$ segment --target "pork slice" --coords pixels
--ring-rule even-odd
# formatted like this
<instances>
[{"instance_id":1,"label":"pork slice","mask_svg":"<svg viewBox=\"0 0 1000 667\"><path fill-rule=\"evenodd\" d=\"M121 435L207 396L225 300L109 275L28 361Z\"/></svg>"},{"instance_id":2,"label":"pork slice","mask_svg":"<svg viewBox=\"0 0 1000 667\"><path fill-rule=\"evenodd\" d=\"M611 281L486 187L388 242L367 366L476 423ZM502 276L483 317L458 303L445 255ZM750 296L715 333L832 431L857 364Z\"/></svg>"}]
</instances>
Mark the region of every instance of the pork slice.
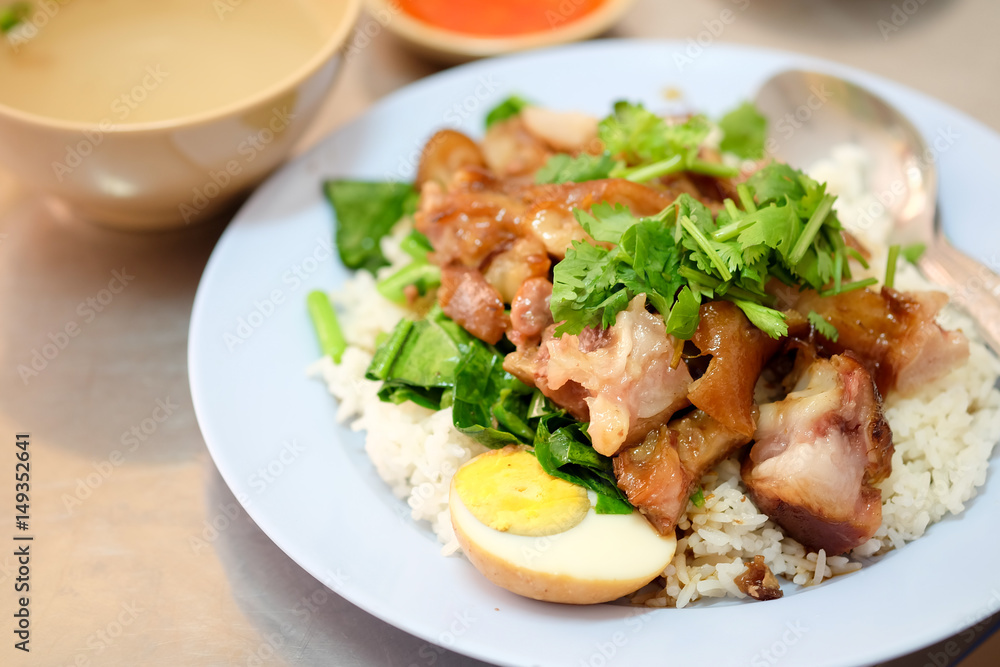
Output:
<instances>
[{"instance_id":1,"label":"pork slice","mask_svg":"<svg viewBox=\"0 0 1000 667\"><path fill-rule=\"evenodd\" d=\"M947 295L940 292L904 292L883 288L882 293L892 313L906 313L901 319L905 320L906 331L897 345L890 345L887 357L888 364L894 371L896 389L903 393L909 393L966 362L969 356L969 341L961 331L946 331L936 323L935 318L948 301Z\"/></svg>"},{"instance_id":2,"label":"pork slice","mask_svg":"<svg viewBox=\"0 0 1000 667\"><path fill-rule=\"evenodd\" d=\"M511 303L510 318L510 329L507 333L508 337L519 349L536 346L540 343L542 332L553 323L550 302L553 286L546 278L536 277L527 280L520 286Z\"/></svg>"},{"instance_id":3,"label":"pork slice","mask_svg":"<svg viewBox=\"0 0 1000 667\"><path fill-rule=\"evenodd\" d=\"M603 335L598 335L599 346L594 349L583 349L580 336L567 334L545 342L549 356L546 375L548 388L556 390L568 382L576 382L588 391L587 403L590 415L589 431L595 451L611 457L623 446L640 442L651 429L666 422L677 410L688 404L687 391L692 379L685 363L674 364L675 339L667 336L663 319L645 311L645 294L634 297L626 310L618 314L616 323Z\"/></svg>"},{"instance_id":4,"label":"pork slice","mask_svg":"<svg viewBox=\"0 0 1000 667\"><path fill-rule=\"evenodd\" d=\"M487 131L481 145L482 153L487 164L491 170L502 177L506 177L532 174L545 164L552 152L544 141L529 132L522 117L519 115L493 124Z\"/></svg>"},{"instance_id":5,"label":"pork slice","mask_svg":"<svg viewBox=\"0 0 1000 667\"><path fill-rule=\"evenodd\" d=\"M575 418L581 421L589 421L589 408L587 402L589 394L578 382L568 381L554 390L548 383L548 369L549 353L545 343L552 338L556 327L553 323L543 330L540 344L534 347L520 348L506 355L503 365L505 370L530 386L535 386L546 396L559 406L567 411Z\"/></svg>"},{"instance_id":6,"label":"pork slice","mask_svg":"<svg viewBox=\"0 0 1000 667\"><path fill-rule=\"evenodd\" d=\"M548 284L547 278L551 262L542 243L533 237L518 237L509 247L490 258L487 267L483 272L485 279L499 292L506 303L512 303L525 281L542 280Z\"/></svg>"},{"instance_id":7,"label":"pork slice","mask_svg":"<svg viewBox=\"0 0 1000 667\"><path fill-rule=\"evenodd\" d=\"M442 268L442 283L437 295L443 312L474 336L492 345L498 342L507 328L507 317L504 311L504 304L500 295L477 270L462 266L449 265Z\"/></svg>"},{"instance_id":8,"label":"pork slice","mask_svg":"<svg viewBox=\"0 0 1000 667\"><path fill-rule=\"evenodd\" d=\"M701 410L696 410L648 433L641 444L625 449L614 458L614 467L617 483L629 499L661 534L669 534L686 508L689 498L706 472L749 442L749 438L727 428Z\"/></svg>"},{"instance_id":9,"label":"pork slice","mask_svg":"<svg viewBox=\"0 0 1000 667\"><path fill-rule=\"evenodd\" d=\"M676 430L664 426L650 431L639 445L625 449L613 459L615 476L619 487L625 492L629 500L661 535L671 535L679 518L686 508L691 492L692 478L682 467L677 445L678 434Z\"/></svg>"},{"instance_id":10,"label":"pork slice","mask_svg":"<svg viewBox=\"0 0 1000 667\"><path fill-rule=\"evenodd\" d=\"M671 203L672 199L658 190L623 179L602 179L578 183L569 183L550 185L534 185L520 190L520 196L527 207L522 222L544 245L548 253L559 259L564 257L567 249L573 241L583 241L594 242L579 224L573 213L574 209L589 210L595 203L624 204L635 216L648 216L656 214Z\"/></svg>"},{"instance_id":11,"label":"pork slice","mask_svg":"<svg viewBox=\"0 0 1000 667\"><path fill-rule=\"evenodd\" d=\"M753 325L735 304L725 301L714 301L701 305L699 324L691 340L702 354L712 356L705 374L691 385L688 396L692 404L709 414L725 426L751 438L756 428L755 420L754 388L765 364L782 346L782 342L772 338Z\"/></svg>"},{"instance_id":12,"label":"pork slice","mask_svg":"<svg viewBox=\"0 0 1000 667\"><path fill-rule=\"evenodd\" d=\"M805 316L812 310L822 316L838 330L838 339L834 341L815 335L822 353L829 355L849 351L861 361L872 375L881 394L894 389L902 393L909 393L926 383L942 376L968 359L969 345L967 338L960 331L946 331L936 323L936 316L949 299L941 292L905 292L883 287L880 291L862 289L824 298L812 290L799 292L783 287L774 286L774 291L783 305Z\"/></svg>"},{"instance_id":13,"label":"pork slice","mask_svg":"<svg viewBox=\"0 0 1000 667\"><path fill-rule=\"evenodd\" d=\"M824 549L831 555L845 552L865 542L875 533L881 522L881 492L873 485L889 474L893 449L891 432L883 417L880 397L869 372L856 358L846 354L813 361L794 390L783 400L761 406L754 446L743 462L741 473L750 494L759 509L780 524L787 533L811 549Z\"/></svg>"}]
</instances>

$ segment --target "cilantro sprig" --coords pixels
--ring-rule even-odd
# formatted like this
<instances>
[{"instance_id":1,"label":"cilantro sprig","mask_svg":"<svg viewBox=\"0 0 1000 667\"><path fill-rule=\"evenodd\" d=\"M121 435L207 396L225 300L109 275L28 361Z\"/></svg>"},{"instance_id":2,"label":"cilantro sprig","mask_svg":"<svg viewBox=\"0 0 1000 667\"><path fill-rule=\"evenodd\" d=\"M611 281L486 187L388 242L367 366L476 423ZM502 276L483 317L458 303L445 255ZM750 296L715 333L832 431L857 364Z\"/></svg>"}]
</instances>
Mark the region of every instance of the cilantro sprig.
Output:
<instances>
[{"instance_id":1,"label":"cilantro sprig","mask_svg":"<svg viewBox=\"0 0 1000 667\"><path fill-rule=\"evenodd\" d=\"M797 288L811 288L825 294L835 294L867 286L873 279L852 282L847 249L841 234L841 225L832 207L835 197L826 193L825 185L786 165L776 163L760 170L738 188L739 203L728 199L715 217L702 203L685 194L655 216L637 219L625 207L596 204L589 212L575 211L578 222L599 245L576 240L555 268L551 310L561 333L578 333L587 326L609 328L634 296L645 293L648 301L663 317L669 334L688 340L697 326L699 306L704 300L725 299L736 304L753 324L775 339L788 333L784 315L773 307L775 299L764 289L772 278ZM810 321L828 337L836 336L829 324L811 316Z\"/></svg>"},{"instance_id":2,"label":"cilantro sprig","mask_svg":"<svg viewBox=\"0 0 1000 667\"><path fill-rule=\"evenodd\" d=\"M5 34L10 32L29 18L32 11L32 6L30 2L19 1L0 7L0 34Z\"/></svg>"},{"instance_id":3,"label":"cilantro sprig","mask_svg":"<svg viewBox=\"0 0 1000 667\"><path fill-rule=\"evenodd\" d=\"M623 160L628 167L639 168L660 172L645 179L676 172L687 171L721 177L730 177L738 174L738 170L722 164L707 161L699 158L699 150L713 128L711 123L704 115L693 115L683 122L670 122L648 110L643 105L620 101L614 105L613 113L599 123L598 134L606 149L611 155Z\"/></svg>"},{"instance_id":4,"label":"cilantro sprig","mask_svg":"<svg viewBox=\"0 0 1000 667\"><path fill-rule=\"evenodd\" d=\"M637 182L645 182L664 176L685 171L719 177L733 177L739 170L727 165L699 158L700 150L714 127L704 115L695 115L682 122L671 122L646 109L643 105L621 101L615 104L613 112L598 124L598 136L606 150L600 155L581 154L574 156L563 153L553 155L536 174L535 179L538 184L577 182L606 178L623 178ZM719 149L745 159L762 158L767 125L767 121L751 103L745 103L720 118L718 125L723 134Z\"/></svg>"}]
</instances>

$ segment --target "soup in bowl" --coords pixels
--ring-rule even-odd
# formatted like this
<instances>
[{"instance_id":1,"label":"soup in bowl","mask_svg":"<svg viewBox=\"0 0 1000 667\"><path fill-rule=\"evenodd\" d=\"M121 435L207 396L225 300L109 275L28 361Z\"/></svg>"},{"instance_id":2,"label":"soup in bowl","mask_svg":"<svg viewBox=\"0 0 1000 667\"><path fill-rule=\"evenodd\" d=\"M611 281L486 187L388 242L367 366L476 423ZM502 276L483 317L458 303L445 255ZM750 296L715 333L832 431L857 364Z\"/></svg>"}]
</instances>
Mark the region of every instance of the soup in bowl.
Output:
<instances>
[{"instance_id":1,"label":"soup in bowl","mask_svg":"<svg viewBox=\"0 0 1000 667\"><path fill-rule=\"evenodd\" d=\"M0 162L29 186L57 195L83 217L102 224L137 229L165 228L205 221L281 163L328 93L340 63L338 51L358 14L360 0L161 0L151 4L140 0L39 0L18 6L18 22L0 36Z\"/></svg>"}]
</instances>

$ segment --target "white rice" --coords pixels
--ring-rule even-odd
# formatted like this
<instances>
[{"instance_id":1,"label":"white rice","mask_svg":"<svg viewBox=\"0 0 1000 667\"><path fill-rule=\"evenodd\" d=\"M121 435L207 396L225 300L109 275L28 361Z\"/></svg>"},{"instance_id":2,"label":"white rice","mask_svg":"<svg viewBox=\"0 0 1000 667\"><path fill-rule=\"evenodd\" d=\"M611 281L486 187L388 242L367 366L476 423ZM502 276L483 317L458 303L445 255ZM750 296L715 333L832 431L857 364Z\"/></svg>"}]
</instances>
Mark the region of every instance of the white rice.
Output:
<instances>
[{"instance_id":1,"label":"white rice","mask_svg":"<svg viewBox=\"0 0 1000 667\"><path fill-rule=\"evenodd\" d=\"M891 393L885 400L885 413L893 433L895 449L891 475L880 484L883 496L883 523L873 538L853 551L850 557L811 553L758 510L744 492L736 458L724 461L702 480L705 502L701 508L691 504L679 523L682 534L674 560L662 573L666 585L644 589L632 601L654 607L683 607L703 597L745 597L733 581L758 554L775 574L802 586L818 584L831 577L861 568L857 559L878 555L920 537L932 523L963 510L985 480L993 445L1000 439L1000 393L995 386L1000 370L1000 363L981 343L969 319L949 307L939 319L943 326L962 329L972 341L969 362L906 398ZM367 272L359 272L333 295L350 346L339 367L326 357L309 370L323 379L340 403L337 420L366 433L365 449L379 473L396 496L407 500L413 520L428 520L446 555L458 550L447 510L450 479L460 465L486 449L452 427L450 409L436 412L411 404L394 405L377 400L378 384L364 379L377 333L391 330L404 311L381 297L374 289L375 282ZM838 194L838 212L842 221L874 251L870 275L884 276L884 243L891 221L867 214L875 197L865 190L866 155L855 147L841 147L810 172ZM394 265L383 270L393 272L409 260L397 247L408 226L402 225L397 233L383 241L383 249ZM901 289L926 289L930 286L913 267L900 265L896 280Z\"/></svg>"}]
</instances>

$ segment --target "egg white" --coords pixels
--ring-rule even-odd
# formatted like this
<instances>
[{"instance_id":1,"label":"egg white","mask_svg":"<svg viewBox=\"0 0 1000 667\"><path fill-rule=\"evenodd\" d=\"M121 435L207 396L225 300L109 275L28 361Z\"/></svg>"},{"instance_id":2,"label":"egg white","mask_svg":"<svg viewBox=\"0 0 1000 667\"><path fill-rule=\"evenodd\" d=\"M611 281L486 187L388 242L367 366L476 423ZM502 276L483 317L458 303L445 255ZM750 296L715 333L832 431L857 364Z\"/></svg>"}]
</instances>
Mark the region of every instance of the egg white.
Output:
<instances>
[{"instance_id":1,"label":"egg white","mask_svg":"<svg viewBox=\"0 0 1000 667\"><path fill-rule=\"evenodd\" d=\"M463 550L479 571L496 584L521 595L547 601L583 604L610 601L637 590L660 574L672 559L676 548L675 536L660 536L637 511L627 515L596 514L593 507L594 494L590 494L592 506L582 521L564 532L542 537L522 536L496 530L479 521L468 509L453 488L450 500L451 514L456 533Z\"/></svg>"}]
</instances>

